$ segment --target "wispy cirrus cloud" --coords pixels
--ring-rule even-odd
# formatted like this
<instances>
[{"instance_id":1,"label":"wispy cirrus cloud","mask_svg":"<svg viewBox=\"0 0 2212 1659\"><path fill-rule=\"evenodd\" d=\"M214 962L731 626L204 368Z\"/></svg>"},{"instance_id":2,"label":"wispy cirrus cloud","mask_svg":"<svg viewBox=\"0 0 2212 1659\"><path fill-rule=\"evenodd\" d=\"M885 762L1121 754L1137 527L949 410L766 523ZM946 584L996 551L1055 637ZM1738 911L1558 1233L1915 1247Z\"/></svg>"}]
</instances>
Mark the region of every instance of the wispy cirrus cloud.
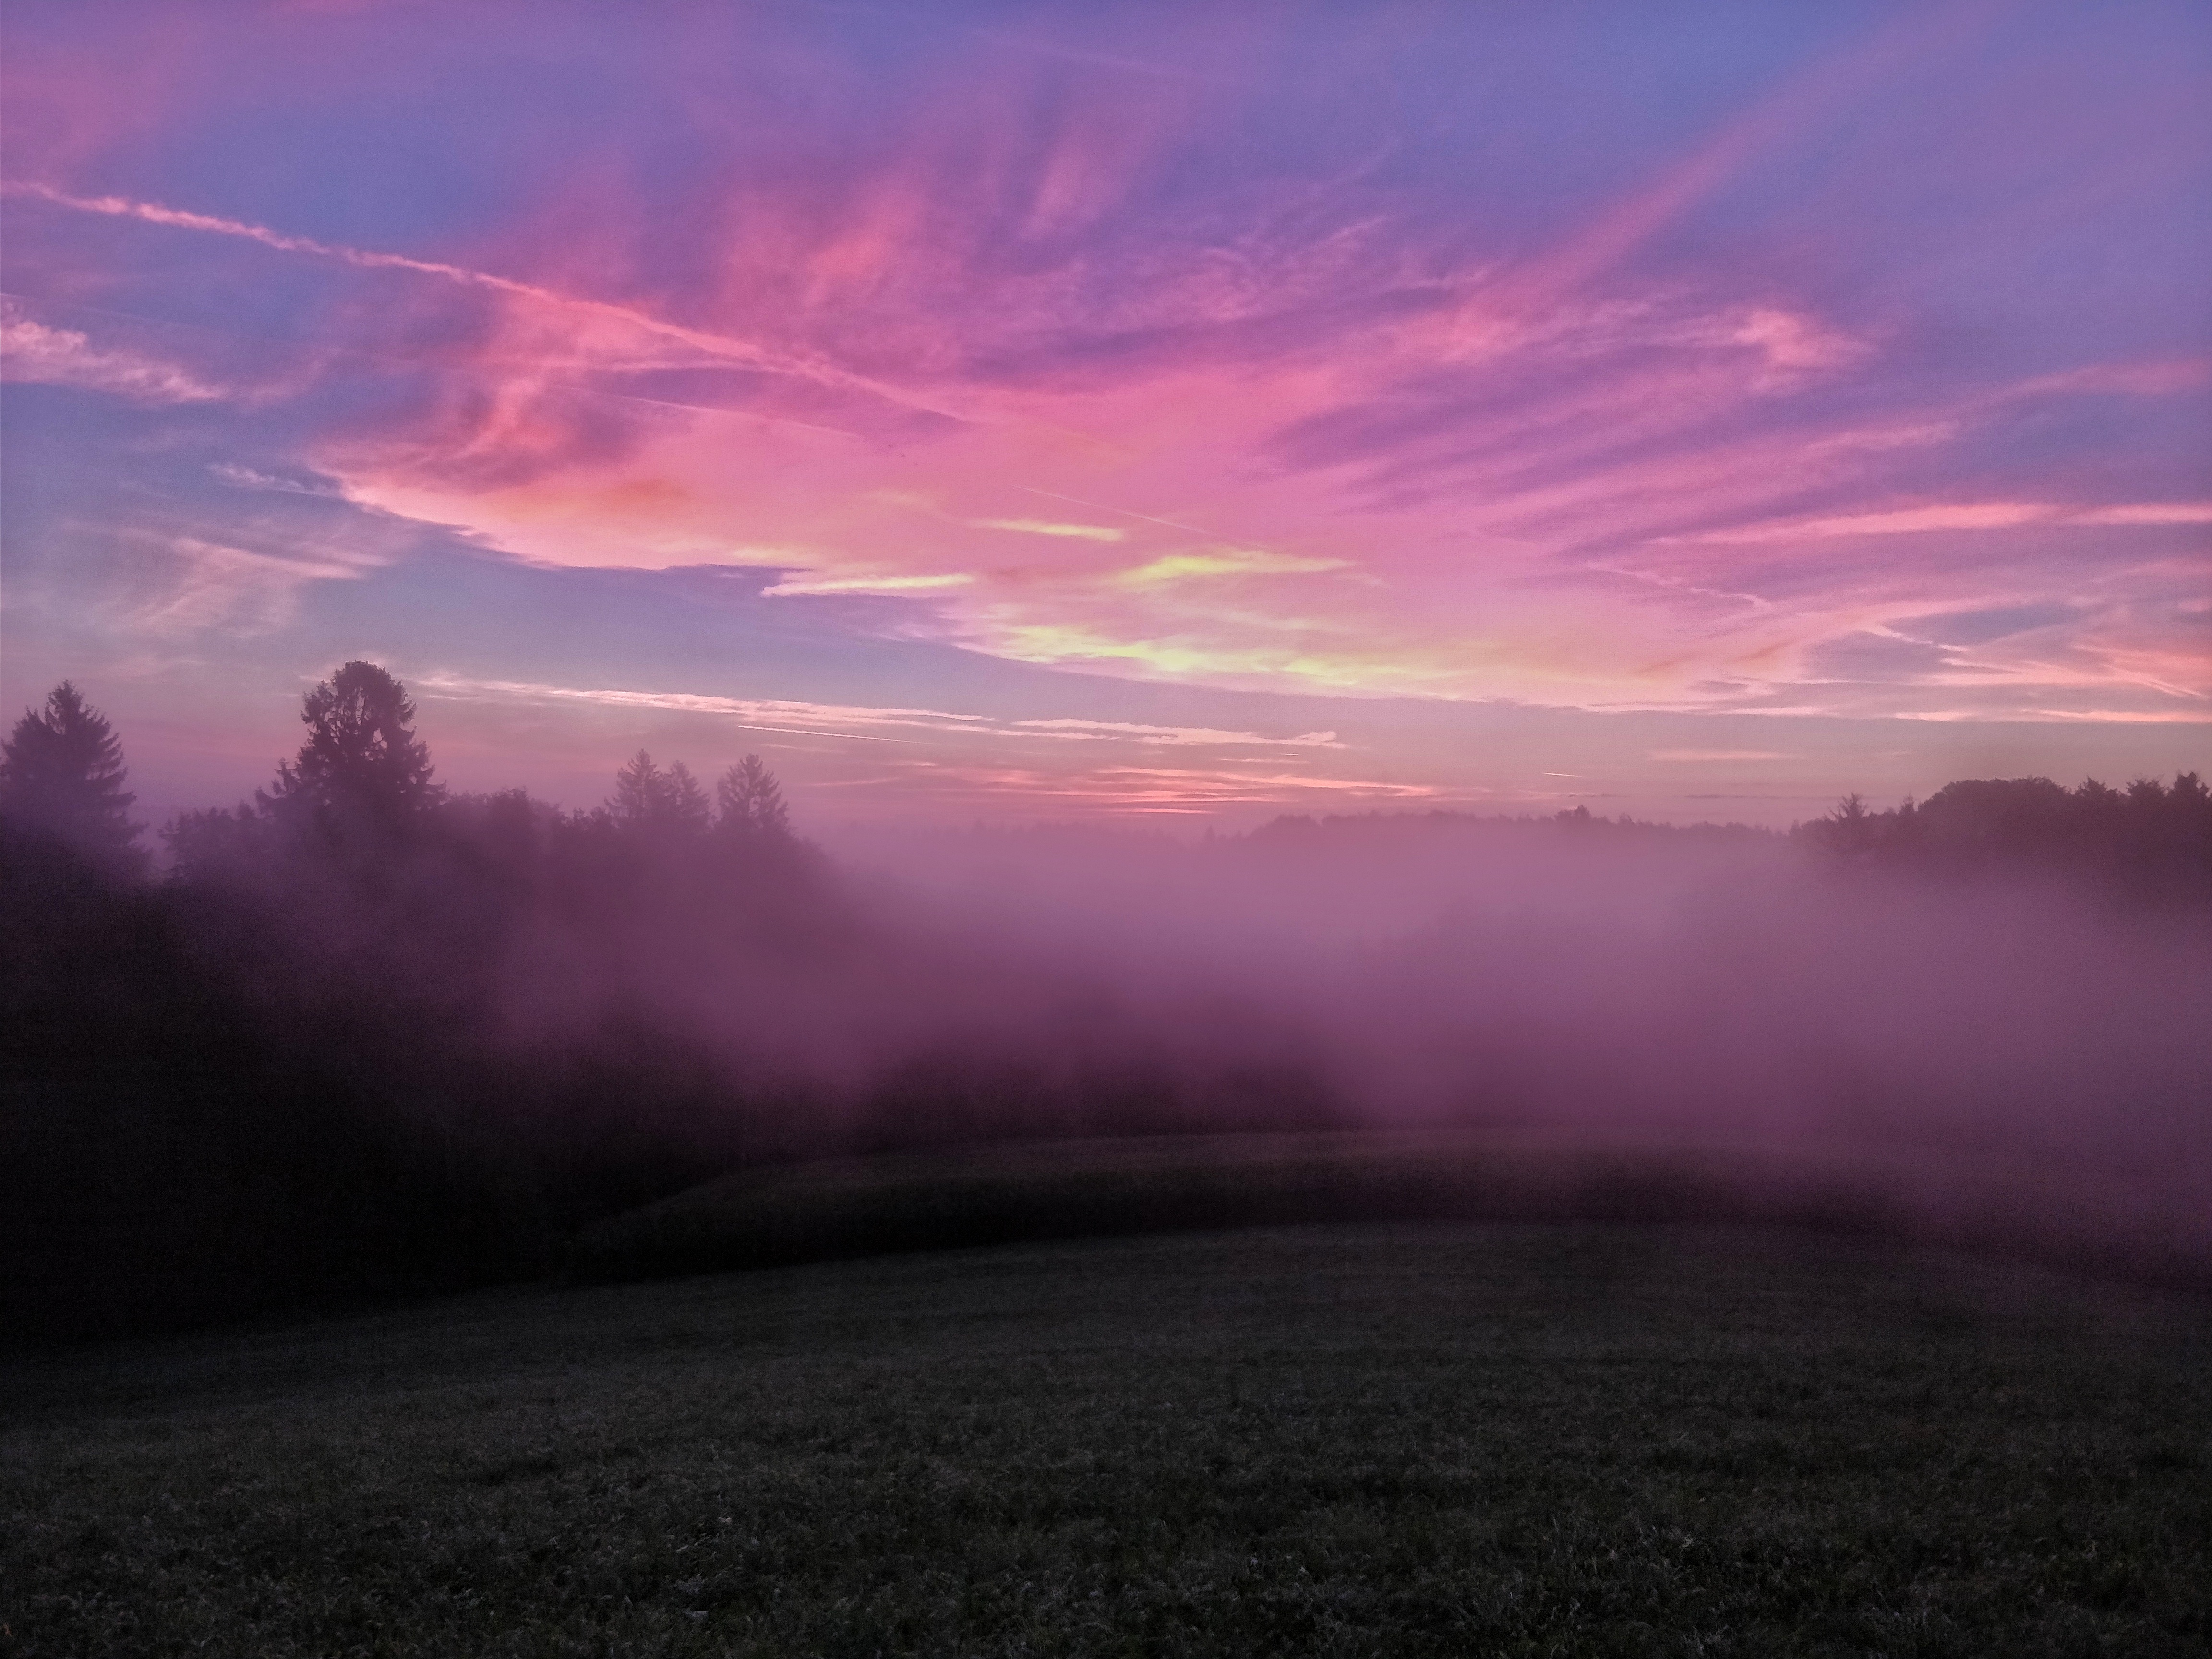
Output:
<instances>
[{"instance_id":1,"label":"wispy cirrus cloud","mask_svg":"<svg viewBox=\"0 0 2212 1659\"><path fill-rule=\"evenodd\" d=\"M549 286L464 265L325 241L242 221L120 196L80 196L33 179L0 179L0 192L34 198L75 212L131 219L151 226L246 240L276 252L331 261L365 270L400 272L491 292L556 318L572 329L580 323L611 331L591 343L598 350L638 367L665 368L722 363L822 383L836 389L903 404L908 395L885 384L817 360L768 347L728 333L684 325L629 305L561 291ZM672 362L665 353L670 346L684 349Z\"/></svg>"},{"instance_id":2,"label":"wispy cirrus cloud","mask_svg":"<svg viewBox=\"0 0 2212 1659\"><path fill-rule=\"evenodd\" d=\"M1674 763L1717 763L1780 761L1793 758L1788 752L1762 750L1661 749L1650 751L1649 758L1657 762Z\"/></svg>"},{"instance_id":3,"label":"wispy cirrus cloud","mask_svg":"<svg viewBox=\"0 0 2212 1659\"><path fill-rule=\"evenodd\" d=\"M237 489L270 491L331 498L337 495L336 489L317 483L305 482L233 462L220 462L210 465L209 474L222 483Z\"/></svg>"},{"instance_id":4,"label":"wispy cirrus cloud","mask_svg":"<svg viewBox=\"0 0 2212 1659\"><path fill-rule=\"evenodd\" d=\"M1938 504L1705 532L1681 538L1723 543L1864 536L1915 535L1948 531L1999 531L2032 525L2141 526L2212 524L2212 501L2137 502L2083 509L2035 501L1986 501Z\"/></svg>"},{"instance_id":5,"label":"wispy cirrus cloud","mask_svg":"<svg viewBox=\"0 0 2212 1659\"><path fill-rule=\"evenodd\" d=\"M975 527L1057 538L1064 538L1117 544L1125 538L1127 532L1120 527L1039 520L1031 519L972 520Z\"/></svg>"},{"instance_id":6,"label":"wispy cirrus cloud","mask_svg":"<svg viewBox=\"0 0 2212 1659\"><path fill-rule=\"evenodd\" d=\"M122 346L94 343L85 331L47 325L31 316L16 300L0 297L0 374L9 380L69 386L146 403L192 403L210 401L229 396L227 389L208 382L183 366Z\"/></svg>"},{"instance_id":7,"label":"wispy cirrus cloud","mask_svg":"<svg viewBox=\"0 0 2212 1659\"><path fill-rule=\"evenodd\" d=\"M252 405L253 446L208 475L242 529L197 538L264 559L251 514L312 492L441 545L557 569L775 568L779 605L986 657L1140 682L1691 716L2044 720L2054 709L2179 726L2204 689L2212 363L2196 204L2212 188L2191 25L2139 16L2094 31L2029 0L2030 27L1973 4L1875 21L1780 14L1717 56L1698 46L1717 13L1670 28L1626 18L1601 43L1559 22L1440 14L1280 23L1224 12L1155 22L1143 52L1115 20L1042 8L1012 48L966 14L915 21L893 53L839 10L689 14L614 55L592 19L474 9L434 37L399 14L354 18L347 52L289 15L240 40L165 17L157 49L42 21L11 28L11 104L68 114L66 142L10 127L9 374L207 422ZM530 100L479 73L525 27L562 93ZM331 167L313 191L259 167L272 131ZM409 89L428 163L402 168L381 113ZM1021 739L1070 751L1145 738L1135 719ZM969 732L950 715L919 728L831 722L851 736ZM1689 738L1638 751L1686 755L1735 751Z\"/></svg>"},{"instance_id":8,"label":"wispy cirrus cloud","mask_svg":"<svg viewBox=\"0 0 2212 1659\"><path fill-rule=\"evenodd\" d=\"M1237 809L1310 810L1317 806L1370 810L1395 805L1434 805L1480 799L1480 795L1394 780L1210 769L1147 766L1042 768L957 763L912 763L855 778L846 787L909 799L981 806L1018 801L1056 816L1095 811L1130 817L1209 817Z\"/></svg>"},{"instance_id":9,"label":"wispy cirrus cloud","mask_svg":"<svg viewBox=\"0 0 2212 1659\"><path fill-rule=\"evenodd\" d=\"M1344 748L1332 731L1273 737L1248 731L1071 718L1006 718L912 708L839 705L612 688L565 687L553 684L478 679L434 672L415 680L423 695L440 699L567 702L722 718L741 729L877 742L916 741L908 732L1045 743L1122 743L1143 746L1206 747L1246 750L1322 750Z\"/></svg>"},{"instance_id":10,"label":"wispy cirrus cloud","mask_svg":"<svg viewBox=\"0 0 2212 1659\"><path fill-rule=\"evenodd\" d=\"M382 562L373 555L343 546L285 544L252 548L183 534L137 538L155 557L144 568L138 595L129 605L133 628L150 637L166 640L215 633L234 638L276 632L295 619L304 588L313 583L358 580Z\"/></svg>"},{"instance_id":11,"label":"wispy cirrus cloud","mask_svg":"<svg viewBox=\"0 0 2212 1659\"><path fill-rule=\"evenodd\" d=\"M891 593L932 592L969 586L976 579L969 573L952 572L947 573L902 574L850 574L783 580L762 590L770 597L810 596L843 593Z\"/></svg>"},{"instance_id":12,"label":"wispy cirrus cloud","mask_svg":"<svg viewBox=\"0 0 2212 1659\"><path fill-rule=\"evenodd\" d=\"M1316 574L1351 568L1353 562L1348 558L1305 556L1277 553L1261 550L1230 547L1163 555L1146 564L1118 574L1115 580L1129 586L1141 586L1215 577L1264 576Z\"/></svg>"},{"instance_id":13,"label":"wispy cirrus cloud","mask_svg":"<svg viewBox=\"0 0 2212 1659\"><path fill-rule=\"evenodd\" d=\"M1018 733L1035 732L1082 740L1117 740L1127 738L1176 744L1224 744L1243 746L1320 749L1345 748L1334 732L1312 732L1288 737L1270 738L1250 732L1203 727L1179 727L1118 721L1063 719L1021 719L1010 723L1010 730Z\"/></svg>"},{"instance_id":14,"label":"wispy cirrus cloud","mask_svg":"<svg viewBox=\"0 0 2212 1659\"><path fill-rule=\"evenodd\" d=\"M1121 526L957 511L971 466L995 474L1122 467L1132 417L1149 422L1159 367L1066 394L1040 388L967 386L966 405L996 412L929 440L939 461L926 525L890 526L871 503L899 503L872 451L822 447L799 433L732 453L722 433L620 422L617 449L577 452L543 383L458 443L441 434L427 472L386 441L318 455L358 501L404 515L465 525L494 544L562 562L692 562L714 556L737 526L808 545L807 562L773 591L786 595L872 592L933 596L975 644L1029 659L1116 664L1151 673L1465 694L1480 690L1609 704L1653 677L1618 653L1652 613L1584 591L1571 647L1551 628L1518 578L1633 514L1649 524L1694 495L1703 514L1775 496L1786 471L1758 453L1879 456L1888 442L1823 443L1756 433L1690 455L1652 447L1653 436L1712 421L1715 410L1773 398L1777 371L1814 378L1850 371L1870 350L1859 338L1771 304L1702 323L1662 307L1615 305L1488 351L1483 368L1574 364L1566 380L1455 414L1448 426L1382 430L1334 453L1316 450L1266 494L1198 514L1127 513ZM477 283L524 306L501 329L538 332L544 307L570 307L758 368L771 356L723 331L659 323L639 307L408 256L374 256L234 222L100 199L91 208L463 284ZM1991 501L1789 519L1694 534L1705 546L2057 524L2194 522L2184 507ZM1838 636L1826 615L1768 617L1751 634L1701 615L1698 642L1680 661L1681 708L1709 705L1687 685L1765 665L1770 684L1802 677L1804 655ZM1100 605L1103 591L1162 594L1210 579L1352 573L1379 592L1364 601L1203 610ZM1406 550L1436 539L1440 512L1489 530L1486 557L1468 568L1510 643L1467 651L1462 582L1437 586L1454 563L1407 559ZM1233 406L1182 376L1178 413L1260 442L1312 394L1237 394ZM1380 389L1412 372L1402 354L1426 343L1417 326L1339 339L1328 378ZM1152 556L1118 568L1067 556L1010 567L977 561L971 530L1024 534L1074 547L1133 545ZM1160 532L1224 515L1266 530L1297 522L1296 550L1176 544ZM1749 575L1637 574L1688 598L1727 593L1761 611L1788 605ZM567 348L577 372L665 373L671 361L641 362L617 331L595 359L588 332ZM874 394L890 382L811 371L830 360L818 352L775 364L826 389ZM1350 624L1386 647L1364 654L1284 645L1286 632L1325 635ZM1660 349L1663 356L1607 380L1590 372L1609 356ZM1268 371L1288 387L1315 376L1299 360ZM1656 554L1685 537L1627 530ZM1593 417L1632 409L1595 447ZM1092 500L1084 490L1022 486L1063 500ZM1952 424L1922 423L1936 443ZM1363 678L1362 657L1389 668Z\"/></svg>"}]
</instances>

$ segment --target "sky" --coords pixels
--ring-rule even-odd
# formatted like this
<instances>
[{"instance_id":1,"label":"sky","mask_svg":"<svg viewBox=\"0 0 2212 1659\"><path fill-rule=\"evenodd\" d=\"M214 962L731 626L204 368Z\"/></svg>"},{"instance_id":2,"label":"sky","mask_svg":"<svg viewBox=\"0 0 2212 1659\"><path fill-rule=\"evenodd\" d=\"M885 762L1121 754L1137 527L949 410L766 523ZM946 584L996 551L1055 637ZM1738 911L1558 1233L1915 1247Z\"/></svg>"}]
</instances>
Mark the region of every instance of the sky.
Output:
<instances>
[{"instance_id":1,"label":"sky","mask_svg":"<svg viewBox=\"0 0 2212 1659\"><path fill-rule=\"evenodd\" d=\"M349 657L377 659L409 683L445 782L592 805L638 746L706 774L756 750L783 777L801 824L1088 819L1236 827L1285 811L1592 811L1788 824L1856 790L1882 805L1966 775L2132 776L2212 767L2212 9L2192 3L1160 5L363 3L99 6L12 0L4 23L2 694L11 718L66 675L118 723L149 815L238 798L297 744L300 694Z\"/></svg>"}]
</instances>

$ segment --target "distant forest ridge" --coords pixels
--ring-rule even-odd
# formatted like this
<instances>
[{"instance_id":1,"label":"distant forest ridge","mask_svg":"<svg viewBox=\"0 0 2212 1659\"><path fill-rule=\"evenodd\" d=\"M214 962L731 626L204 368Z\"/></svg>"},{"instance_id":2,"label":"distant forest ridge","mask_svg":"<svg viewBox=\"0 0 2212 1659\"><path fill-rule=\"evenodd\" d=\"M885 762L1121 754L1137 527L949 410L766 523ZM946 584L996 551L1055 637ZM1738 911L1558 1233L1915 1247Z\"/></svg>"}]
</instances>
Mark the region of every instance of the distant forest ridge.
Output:
<instances>
[{"instance_id":1,"label":"distant forest ridge","mask_svg":"<svg viewBox=\"0 0 2212 1659\"><path fill-rule=\"evenodd\" d=\"M1248 839L1261 844L1357 847L1418 836L1560 830L1602 837L1758 843L1785 839L1845 864L1956 872L2026 863L2098 870L2162 891L2201 888L2212 878L2212 791L2197 773L2182 771L2170 782L2142 777L2118 789L2093 779L2069 789L2045 777L1952 781L1927 799L1876 811L1854 793L1823 816L1780 831L1733 823L1675 824L1592 814L1585 805L1545 815L1489 815L1447 811L1279 817L1254 830Z\"/></svg>"},{"instance_id":2,"label":"distant forest ridge","mask_svg":"<svg viewBox=\"0 0 2212 1659\"><path fill-rule=\"evenodd\" d=\"M523 840L626 836L670 849L703 837L764 844L794 841L780 785L756 755L729 769L710 793L680 759L663 765L642 750L620 769L603 805L568 812L519 790L457 794L435 783L428 749L412 732L413 706L400 682L374 664L349 662L305 699L308 740L251 802L178 814L159 833L169 878L187 882L243 876L248 866L296 854L301 838L390 850L439 829L514 848ZM2045 777L1953 781L1929 798L1879 811L1850 794L1828 814L1783 832L1734 823L1671 823L1592 813L1585 805L1547 814L1489 814L1449 810L1279 816L1246 833L1211 838L1261 848L1343 848L1413 837L1567 830L1598 836L1753 843L1785 838L1848 863L1952 870L2022 860L2098 868L2162 887L2212 875L2212 792L2197 773L2183 771L2170 782L2140 777L2118 788L2091 778L2069 789ZM66 681L14 726L0 770L0 812L16 830L62 842L115 878L151 870L141 825L131 819L121 738Z\"/></svg>"}]
</instances>

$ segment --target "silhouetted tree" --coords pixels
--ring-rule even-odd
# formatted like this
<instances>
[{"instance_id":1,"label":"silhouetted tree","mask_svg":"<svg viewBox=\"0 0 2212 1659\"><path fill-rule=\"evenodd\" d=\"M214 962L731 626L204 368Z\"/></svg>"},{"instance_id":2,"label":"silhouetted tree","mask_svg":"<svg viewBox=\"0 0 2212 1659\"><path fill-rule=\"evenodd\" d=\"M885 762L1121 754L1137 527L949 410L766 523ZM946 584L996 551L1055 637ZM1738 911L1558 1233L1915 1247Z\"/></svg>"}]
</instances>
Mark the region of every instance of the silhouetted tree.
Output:
<instances>
[{"instance_id":1,"label":"silhouetted tree","mask_svg":"<svg viewBox=\"0 0 2212 1659\"><path fill-rule=\"evenodd\" d=\"M708 827L711 813L706 793L683 761L673 762L665 769L658 767L648 752L641 749L617 775L615 792L607 806L617 823L629 830L690 836L703 834Z\"/></svg>"},{"instance_id":2,"label":"silhouetted tree","mask_svg":"<svg viewBox=\"0 0 2212 1659\"><path fill-rule=\"evenodd\" d=\"M441 798L426 745L412 731L416 710L402 684L378 665L356 659L306 695L301 716L309 732L295 761L280 764L275 785L261 799L279 817L300 811L326 831L369 830L387 835L408 828Z\"/></svg>"},{"instance_id":3,"label":"silhouetted tree","mask_svg":"<svg viewBox=\"0 0 2212 1659\"><path fill-rule=\"evenodd\" d=\"M711 824L712 812L707 793L681 760L671 763L665 775L665 809L668 823L687 835L703 835Z\"/></svg>"},{"instance_id":4,"label":"silhouetted tree","mask_svg":"<svg viewBox=\"0 0 2212 1659\"><path fill-rule=\"evenodd\" d=\"M725 832L747 837L783 840L790 836L788 813L779 783L757 754L750 754L727 769L717 784L717 797L720 808L720 826Z\"/></svg>"},{"instance_id":5,"label":"silhouetted tree","mask_svg":"<svg viewBox=\"0 0 2212 1659\"><path fill-rule=\"evenodd\" d=\"M1848 860L1861 860L1873 854L1882 839L1885 825L1882 818L1869 810L1863 796L1854 791L1842 799L1832 811L1817 823L1820 841L1831 853Z\"/></svg>"},{"instance_id":6,"label":"silhouetted tree","mask_svg":"<svg viewBox=\"0 0 2212 1659\"><path fill-rule=\"evenodd\" d=\"M2102 817L2107 817L2119 810L2124 799L2119 792L2094 779L2086 779L2072 793L2083 810Z\"/></svg>"},{"instance_id":7,"label":"silhouetted tree","mask_svg":"<svg viewBox=\"0 0 2212 1659\"><path fill-rule=\"evenodd\" d=\"M614 794L608 799L607 809L617 822L628 827L637 827L651 821L663 789L662 775L648 752L641 749L617 773Z\"/></svg>"},{"instance_id":8,"label":"silhouetted tree","mask_svg":"<svg viewBox=\"0 0 2212 1659\"><path fill-rule=\"evenodd\" d=\"M145 854L136 844L142 827L128 817L135 796L124 787L128 774L121 745L108 720L89 707L72 684L65 679L51 692L43 708L26 711L0 748L0 811L18 825L61 840L110 874L130 875L142 869Z\"/></svg>"}]
</instances>

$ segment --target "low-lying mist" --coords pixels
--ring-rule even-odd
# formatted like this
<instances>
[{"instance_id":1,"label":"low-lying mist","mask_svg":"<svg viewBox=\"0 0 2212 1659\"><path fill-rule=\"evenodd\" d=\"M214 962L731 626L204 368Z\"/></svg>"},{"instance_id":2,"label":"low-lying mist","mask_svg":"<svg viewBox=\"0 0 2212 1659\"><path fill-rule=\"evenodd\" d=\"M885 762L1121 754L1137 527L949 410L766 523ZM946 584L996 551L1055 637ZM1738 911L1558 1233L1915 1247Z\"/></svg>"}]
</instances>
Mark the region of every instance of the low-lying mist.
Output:
<instances>
[{"instance_id":1,"label":"low-lying mist","mask_svg":"<svg viewBox=\"0 0 2212 1659\"><path fill-rule=\"evenodd\" d=\"M1195 844L1082 832L884 838L848 854L880 915L894 916L915 985L841 1005L850 1042L887 1066L915 1050L1066 1077L1085 1066L1156 1075L1196 1118L1234 1118L1241 1127L1474 1125L1614 1133L1705 1142L1861 1147L1897 1156L1978 1156L2130 1170L2161 1187L2211 1170L2212 934L2204 910L2141 904L2048 868L1955 875L1839 865L1816 846L1750 831L1674 830L1573 820L1524 823L1414 817L1279 823L1254 836ZM1009 1109L1000 1133L1051 1131L1066 1085L1038 1094L1038 1121Z\"/></svg>"},{"instance_id":2,"label":"low-lying mist","mask_svg":"<svg viewBox=\"0 0 2212 1659\"><path fill-rule=\"evenodd\" d=\"M362 766L323 754L310 696L310 743L254 805L177 820L159 877L119 834L103 850L9 797L3 1205L15 1295L51 1325L107 1297L120 1325L347 1290L379 1294L545 1267L578 1225L730 1170L811 1158L1083 1137L1392 1128L1863 1164L1936 1194L1958 1172L2144 1236L2211 1273L2212 805L2197 780L2069 792L2039 781L1955 786L1919 807L1874 815L1853 802L1801 832L1434 814L1278 821L1249 835L1191 840L1105 830L874 833L819 848L794 830L768 769L750 761L708 793L682 768L633 760L602 810L563 813L521 795L443 796L402 718ZM396 681L353 664L368 691L408 712Z\"/></svg>"}]
</instances>

